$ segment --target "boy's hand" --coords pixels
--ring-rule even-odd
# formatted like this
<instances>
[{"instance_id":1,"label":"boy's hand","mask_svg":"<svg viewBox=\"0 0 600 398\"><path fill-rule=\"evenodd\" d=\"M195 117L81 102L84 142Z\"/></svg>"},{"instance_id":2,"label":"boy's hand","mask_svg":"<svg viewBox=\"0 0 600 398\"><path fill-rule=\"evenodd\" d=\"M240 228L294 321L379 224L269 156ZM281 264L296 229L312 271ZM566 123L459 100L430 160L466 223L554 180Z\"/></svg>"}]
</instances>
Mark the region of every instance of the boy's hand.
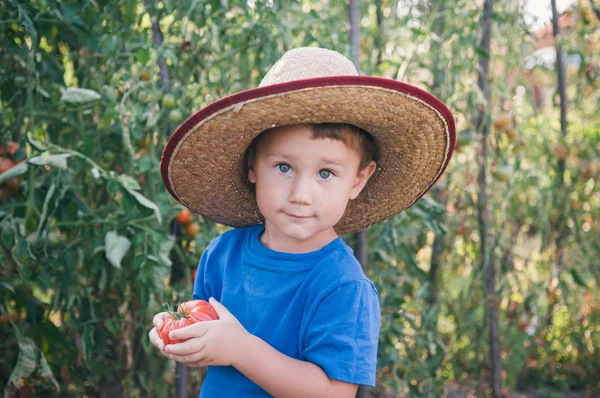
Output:
<instances>
[{"instance_id":1,"label":"boy's hand","mask_svg":"<svg viewBox=\"0 0 600 398\"><path fill-rule=\"evenodd\" d=\"M244 348L248 341L249 334L238 320L221 304L215 298L210 298L210 302L219 317L219 320L201 322L170 332L170 339L189 339L181 343L166 345L165 350L165 355L172 359L192 367L207 366L226 366L233 365L240 356L246 352Z\"/></svg>"},{"instance_id":2,"label":"boy's hand","mask_svg":"<svg viewBox=\"0 0 600 398\"><path fill-rule=\"evenodd\" d=\"M162 312L155 315L153 319L153 324L154 328L149 332L149 336L151 343L159 349L164 356L169 357L164 351L165 345L159 335L159 332L163 325L165 320L172 316L167 312Z\"/></svg>"}]
</instances>

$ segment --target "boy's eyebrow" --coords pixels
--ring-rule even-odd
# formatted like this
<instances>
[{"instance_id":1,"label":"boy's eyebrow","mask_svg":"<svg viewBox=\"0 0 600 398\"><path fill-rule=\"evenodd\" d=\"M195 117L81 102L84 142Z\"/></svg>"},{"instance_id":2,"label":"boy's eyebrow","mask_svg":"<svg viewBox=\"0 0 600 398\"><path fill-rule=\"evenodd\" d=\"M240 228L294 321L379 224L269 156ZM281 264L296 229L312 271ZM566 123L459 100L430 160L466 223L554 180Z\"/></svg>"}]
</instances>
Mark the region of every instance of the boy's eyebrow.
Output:
<instances>
[{"instance_id":1,"label":"boy's eyebrow","mask_svg":"<svg viewBox=\"0 0 600 398\"><path fill-rule=\"evenodd\" d=\"M347 165L337 160L332 159L322 158L323 162L327 164L332 164L340 167L347 168Z\"/></svg>"},{"instance_id":2,"label":"boy's eyebrow","mask_svg":"<svg viewBox=\"0 0 600 398\"><path fill-rule=\"evenodd\" d=\"M266 154L266 157L281 157L286 158L290 156L286 154L281 152L270 152Z\"/></svg>"},{"instance_id":3,"label":"boy's eyebrow","mask_svg":"<svg viewBox=\"0 0 600 398\"><path fill-rule=\"evenodd\" d=\"M347 168L346 164L338 160L325 158L321 158L322 163L329 164L331 164L345 168ZM274 157L289 158L293 156L291 156L282 152L270 152L266 154L266 157Z\"/></svg>"}]
</instances>

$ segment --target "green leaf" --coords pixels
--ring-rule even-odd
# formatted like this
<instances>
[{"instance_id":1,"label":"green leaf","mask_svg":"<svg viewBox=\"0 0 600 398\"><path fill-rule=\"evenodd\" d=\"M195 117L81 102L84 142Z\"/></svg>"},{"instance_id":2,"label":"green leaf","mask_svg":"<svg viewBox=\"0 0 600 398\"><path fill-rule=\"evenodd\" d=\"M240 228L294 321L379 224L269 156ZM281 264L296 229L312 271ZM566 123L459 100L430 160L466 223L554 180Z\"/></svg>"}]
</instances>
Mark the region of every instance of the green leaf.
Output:
<instances>
[{"instance_id":1,"label":"green leaf","mask_svg":"<svg viewBox=\"0 0 600 398\"><path fill-rule=\"evenodd\" d=\"M42 144L36 141L30 134L26 134L25 137L26 141L35 149L39 151L43 152L47 150L46 148L42 146Z\"/></svg>"},{"instance_id":2,"label":"green leaf","mask_svg":"<svg viewBox=\"0 0 600 398\"><path fill-rule=\"evenodd\" d=\"M157 219L160 225L161 223L162 225L162 217L159 209L156 203L155 203L148 199L140 193L136 191L128 189L127 190L141 205L145 207L153 210Z\"/></svg>"},{"instance_id":3,"label":"green leaf","mask_svg":"<svg viewBox=\"0 0 600 398\"><path fill-rule=\"evenodd\" d=\"M142 156L139 160L138 166L139 170L140 173L144 173L152 169L154 165L153 164L153 159L149 156Z\"/></svg>"},{"instance_id":4,"label":"green leaf","mask_svg":"<svg viewBox=\"0 0 600 398\"><path fill-rule=\"evenodd\" d=\"M7 384L13 384L17 389L23 387L25 383L25 379L31 375L36 368L36 351L37 349L34 343L30 338L24 337L19 337L19 353L16 365L14 367Z\"/></svg>"},{"instance_id":5,"label":"green leaf","mask_svg":"<svg viewBox=\"0 0 600 398\"><path fill-rule=\"evenodd\" d=\"M137 62L143 65L144 65L148 62L150 58L150 54L149 49L145 48L141 48L137 50L136 56Z\"/></svg>"},{"instance_id":6,"label":"green leaf","mask_svg":"<svg viewBox=\"0 0 600 398\"><path fill-rule=\"evenodd\" d=\"M102 177L102 173L101 172L98 168L95 167L91 169L91 173L94 178L95 179L97 180Z\"/></svg>"},{"instance_id":7,"label":"green leaf","mask_svg":"<svg viewBox=\"0 0 600 398\"><path fill-rule=\"evenodd\" d=\"M158 108L158 104L156 106L147 110L143 115L143 117L146 121L146 127L147 129L151 129L156 126L158 121L159 121L161 114L161 113Z\"/></svg>"},{"instance_id":8,"label":"green leaf","mask_svg":"<svg viewBox=\"0 0 600 398\"><path fill-rule=\"evenodd\" d=\"M1 282L0 285L1 286L8 290L14 294L16 294L14 288L10 285L4 282Z\"/></svg>"},{"instance_id":9,"label":"green leaf","mask_svg":"<svg viewBox=\"0 0 600 398\"><path fill-rule=\"evenodd\" d=\"M43 205L42 209L42 213L39 219L39 221L37 233L39 237L46 224L49 214L49 205L52 198L56 189L56 185L53 183L48 190Z\"/></svg>"},{"instance_id":10,"label":"green leaf","mask_svg":"<svg viewBox=\"0 0 600 398\"><path fill-rule=\"evenodd\" d=\"M19 267L19 272L23 272L23 276L27 276L28 269L22 264L26 262L30 259L30 254L28 248L28 243L26 239L20 234L15 234L15 244L12 248L11 251L13 259L18 263Z\"/></svg>"},{"instance_id":11,"label":"green leaf","mask_svg":"<svg viewBox=\"0 0 600 398\"><path fill-rule=\"evenodd\" d=\"M164 290L164 281L169 275L169 270L167 267L159 266L154 266L150 267L146 268L152 271L152 280L155 290L160 291Z\"/></svg>"},{"instance_id":12,"label":"green leaf","mask_svg":"<svg viewBox=\"0 0 600 398\"><path fill-rule=\"evenodd\" d=\"M40 354L40 371L39 369L40 374L43 378L52 382L56 389L56 393L60 391L60 388L58 383L54 376L50 367L45 357L41 351Z\"/></svg>"},{"instance_id":13,"label":"green leaf","mask_svg":"<svg viewBox=\"0 0 600 398\"><path fill-rule=\"evenodd\" d=\"M571 269L570 272L573 279L575 283L582 287L587 288L589 288L588 287L585 282L581 277L578 272L574 269Z\"/></svg>"},{"instance_id":14,"label":"green leaf","mask_svg":"<svg viewBox=\"0 0 600 398\"><path fill-rule=\"evenodd\" d=\"M19 20L25 28L26 30L30 35L33 43L37 43L37 32L33 23L30 17L24 8L20 5L18 5L19 16Z\"/></svg>"},{"instance_id":15,"label":"green leaf","mask_svg":"<svg viewBox=\"0 0 600 398\"><path fill-rule=\"evenodd\" d=\"M98 126L100 128L104 128L109 126L112 125L115 119L116 113L114 109L111 108L106 110L101 120L99 121Z\"/></svg>"},{"instance_id":16,"label":"green leaf","mask_svg":"<svg viewBox=\"0 0 600 398\"><path fill-rule=\"evenodd\" d=\"M48 155L43 155L34 157L28 160L28 163L36 165L46 165L59 168L65 170L69 169L68 168L66 159L73 155L62 153L64 154Z\"/></svg>"},{"instance_id":17,"label":"green leaf","mask_svg":"<svg viewBox=\"0 0 600 398\"><path fill-rule=\"evenodd\" d=\"M170 266L172 265L172 261L170 259L169 255L174 245L175 241L174 237L170 236L169 237L169 238L161 243L160 245L159 254L158 258L161 263L166 266Z\"/></svg>"},{"instance_id":18,"label":"green leaf","mask_svg":"<svg viewBox=\"0 0 600 398\"><path fill-rule=\"evenodd\" d=\"M115 180L124 188L128 191L136 190L136 191L141 189L141 188L137 181L131 177L127 175L123 174L124 175L116 175L116 173L112 172L110 173L114 176L112 177L116 176Z\"/></svg>"},{"instance_id":19,"label":"green leaf","mask_svg":"<svg viewBox=\"0 0 600 398\"><path fill-rule=\"evenodd\" d=\"M17 176L19 176L23 174L27 171L27 163L23 162L22 162L9 169L0 175L0 184L1 184Z\"/></svg>"},{"instance_id":20,"label":"green leaf","mask_svg":"<svg viewBox=\"0 0 600 398\"><path fill-rule=\"evenodd\" d=\"M115 267L121 269L121 262L131 245L131 243L126 237L117 235L115 232L111 231L105 235L105 256L108 261Z\"/></svg>"},{"instance_id":21,"label":"green leaf","mask_svg":"<svg viewBox=\"0 0 600 398\"><path fill-rule=\"evenodd\" d=\"M77 88L70 87L63 91L60 101L68 103L77 105L84 104L98 100L102 98L100 94L95 91L89 89Z\"/></svg>"},{"instance_id":22,"label":"green leaf","mask_svg":"<svg viewBox=\"0 0 600 398\"><path fill-rule=\"evenodd\" d=\"M138 379L142 388L144 391L144 392L148 393L150 392L147 379L147 376L145 372L138 372Z\"/></svg>"},{"instance_id":23,"label":"green leaf","mask_svg":"<svg viewBox=\"0 0 600 398\"><path fill-rule=\"evenodd\" d=\"M417 36L423 36L427 33L426 32L419 28L416 27L411 29L413 33Z\"/></svg>"},{"instance_id":24,"label":"green leaf","mask_svg":"<svg viewBox=\"0 0 600 398\"><path fill-rule=\"evenodd\" d=\"M476 47L475 50L475 51L479 56L480 57L485 59L489 59L489 55L487 51L480 47Z\"/></svg>"}]
</instances>

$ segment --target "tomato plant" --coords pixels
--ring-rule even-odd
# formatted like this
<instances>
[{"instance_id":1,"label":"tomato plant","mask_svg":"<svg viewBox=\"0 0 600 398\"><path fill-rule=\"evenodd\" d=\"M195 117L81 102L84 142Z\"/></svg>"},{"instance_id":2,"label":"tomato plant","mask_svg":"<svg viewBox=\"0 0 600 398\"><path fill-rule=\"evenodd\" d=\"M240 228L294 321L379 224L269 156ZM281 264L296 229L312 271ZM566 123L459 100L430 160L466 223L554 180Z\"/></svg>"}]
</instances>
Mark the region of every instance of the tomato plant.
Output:
<instances>
[{"instance_id":1,"label":"tomato plant","mask_svg":"<svg viewBox=\"0 0 600 398\"><path fill-rule=\"evenodd\" d=\"M14 166L16 164L11 160L9 159L4 157L0 157L0 174L3 173Z\"/></svg>"},{"instance_id":2,"label":"tomato plant","mask_svg":"<svg viewBox=\"0 0 600 398\"><path fill-rule=\"evenodd\" d=\"M183 119L183 115L181 111L177 109L174 109L170 111L169 116L169 120L174 123L178 123L179 122Z\"/></svg>"},{"instance_id":3,"label":"tomato plant","mask_svg":"<svg viewBox=\"0 0 600 398\"><path fill-rule=\"evenodd\" d=\"M348 49L346 37L335 23L346 9L346 2L316 2L309 13L296 2L257 2L253 8L242 0L191 2L189 7L173 7L172 2L108 1L97 7L94 2L1 1L3 55L0 64L0 160L7 166L37 157L21 175L0 185L0 306L0 338L5 342L0 367L0 383L10 395L55 396L55 382L65 394L76 396L173 396L172 368L164 366L164 359L143 336L159 303L191 296L190 272L213 237L225 231L221 226L196 216L175 228L171 222L181 210L163 187L159 170L160 152L178 123L214 100L241 90L258 86L265 73L289 46L318 44L335 50ZM600 306L587 302L581 292L590 292L597 301L600 272L595 265L600 246L598 131L599 32L592 8L582 19L580 1L571 15L577 33L563 42L570 57L580 57L569 79L568 135L562 137L554 92L555 70L537 64L530 72L522 71L524 52L536 47L511 1L494 5L494 72L485 120L492 124L489 136L489 225L490 265L502 270L498 298L501 310L508 297L521 297L518 305L500 316L506 385L511 390L518 382L529 390L561 385L566 389L596 388L600 361L588 347L598 347ZM374 23L377 13L386 16L381 22L399 27L398 35L378 34L379 23L361 27L361 69L365 74L399 77L405 60L397 51L405 39L420 44L402 78L431 88L456 116L457 135L456 152L444 177L437 184L448 196L427 195L407 211L369 230L369 275L380 292L382 315L377 390L412 396L440 396L445 382L484 380L490 361L486 351L483 285L476 212L478 186L475 161L482 131L473 125L483 100L476 83L478 51L463 51L478 46L480 3L456 2L457 13L439 12L445 23L433 23L424 2L414 2L423 17L408 12L403 18L393 10L395 2L361 3L365 18ZM528 335L518 329L520 314L529 314L536 304L541 319L529 351L521 348ZM559 232L565 257L557 274L552 267ZM162 44L155 42L153 26L144 21L161 21ZM196 390L203 376L188 378ZM557 281L558 291L549 291L547 283Z\"/></svg>"},{"instance_id":4,"label":"tomato plant","mask_svg":"<svg viewBox=\"0 0 600 398\"><path fill-rule=\"evenodd\" d=\"M151 76L149 72L147 71L142 71L140 74L140 78L145 81L149 81L151 78Z\"/></svg>"},{"instance_id":5,"label":"tomato plant","mask_svg":"<svg viewBox=\"0 0 600 398\"><path fill-rule=\"evenodd\" d=\"M168 109L173 109L176 105L176 101L175 97L171 94L167 94L163 97L162 102L163 106Z\"/></svg>"},{"instance_id":6,"label":"tomato plant","mask_svg":"<svg viewBox=\"0 0 600 398\"><path fill-rule=\"evenodd\" d=\"M7 198L11 197L15 192L19 186L21 181L20 177L16 176L18 177L14 177L0 185L0 202ZM0 175L16 165L14 161L4 157L0 157ZM9 146L9 151L13 151L10 148ZM14 154L14 151L9 153Z\"/></svg>"},{"instance_id":7,"label":"tomato plant","mask_svg":"<svg viewBox=\"0 0 600 398\"><path fill-rule=\"evenodd\" d=\"M0 145L0 155L5 155L7 154L11 156L11 157L15 155L19 148L19 144L12 141L4 145Z\"/></svg>"},{"instance_id":8,"label":"tomato plant","mask_svg":"<svg viewBox=\"0 0 600 398\"><path fill-rule=\"evenodd\" d=\"M195 238L200 229L200 225L199 225L195 223L191 223L187 225L186 224L185 231L186 235L193 238L194 236Z\"/></svg>"},{"instance_id":9,"label":"tomato plant","mask_svg":"<svg viewBox=\"0 0 600 398\"><path fill-rule=\"evenodd\" d=\"M177 222L181 224L182 225L187 225L193 222L193 216L191 212L188 208L183 208L180 213L177 214L176 218Z\"/></svg>"}]
</instances>

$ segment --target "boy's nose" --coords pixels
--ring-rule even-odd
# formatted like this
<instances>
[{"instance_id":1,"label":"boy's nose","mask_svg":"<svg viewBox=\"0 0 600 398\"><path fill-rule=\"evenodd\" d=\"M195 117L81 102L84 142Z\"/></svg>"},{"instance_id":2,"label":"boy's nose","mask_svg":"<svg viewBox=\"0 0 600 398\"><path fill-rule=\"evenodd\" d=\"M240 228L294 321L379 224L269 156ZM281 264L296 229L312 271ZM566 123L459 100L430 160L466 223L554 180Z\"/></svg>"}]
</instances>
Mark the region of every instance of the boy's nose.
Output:
<instances>
[{"instance_id":1,"label":"boy's nose","mask_svg":"<svg viewBox=\"0 0 600 398\"><path fill-rule=\"evenodd\" d=\"M311 183L308 178L297 177L295 180L291 188L290 194L289 198L290 202L300 204L311 204L312 200L311 188L310 185Z\"/></svg>"}]
</instances>

